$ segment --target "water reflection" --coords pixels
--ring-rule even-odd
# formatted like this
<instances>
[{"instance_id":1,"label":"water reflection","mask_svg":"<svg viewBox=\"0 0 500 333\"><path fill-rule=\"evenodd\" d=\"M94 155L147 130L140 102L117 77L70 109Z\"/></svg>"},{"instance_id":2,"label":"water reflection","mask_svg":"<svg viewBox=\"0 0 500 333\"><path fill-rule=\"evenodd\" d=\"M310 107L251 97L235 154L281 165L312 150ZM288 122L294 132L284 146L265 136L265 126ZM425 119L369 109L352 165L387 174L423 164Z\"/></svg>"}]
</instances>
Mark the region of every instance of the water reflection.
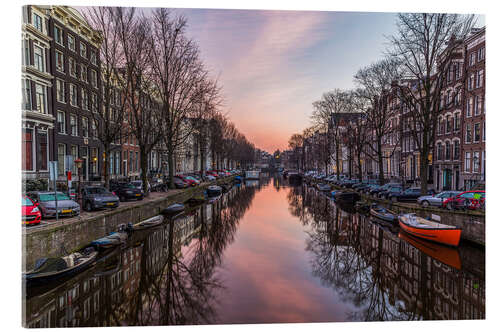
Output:
<instances>
[{"instance_id":1,"label":"water reflection","mask_svg":"<svg viewBox=\"0 0 500 333\"><path fill-rule=\"evenodd\" d=\"M333 288L340 294L343 302L355 304L356 310L348 312L348 320L354 321L466 319L484 319L485 312L484 252L468 246L462 246L459 254L457 250L446 248L436 253L434 245L424 244L400 237L360 214L350 214L339 208L329 199L318 194L315 189L304 187L295 187L289 194L290 212L295 216L299 217L303 224L311 226L307 243L307 250L313 252L312 270L314 275ZM460 255L467 258L473 257L479 260L469 267L461 268Z\"/></svg>"},{"instance_id":2,"label":"water reflection","mask_svg":"<svg viewBox=\"0 0 500 333\"><path fill-rule=\"evenodd\" d=\"M29 298L25 301L26 327L114 326L121 325L155 325L211 323L217 319L214 311L215 291L223 287L214 273L214 268L220 264L222 254L229 243L234 242L234 235L241 217L250 206L256 188L234 187L230 192L211 203L189 209L185 215L173 222L151 230L146 230L134 233L126 249L117 249L113 253L104 255L96 266L66 282L49 290L30 290Z\"/></svg>"}]
</instances>

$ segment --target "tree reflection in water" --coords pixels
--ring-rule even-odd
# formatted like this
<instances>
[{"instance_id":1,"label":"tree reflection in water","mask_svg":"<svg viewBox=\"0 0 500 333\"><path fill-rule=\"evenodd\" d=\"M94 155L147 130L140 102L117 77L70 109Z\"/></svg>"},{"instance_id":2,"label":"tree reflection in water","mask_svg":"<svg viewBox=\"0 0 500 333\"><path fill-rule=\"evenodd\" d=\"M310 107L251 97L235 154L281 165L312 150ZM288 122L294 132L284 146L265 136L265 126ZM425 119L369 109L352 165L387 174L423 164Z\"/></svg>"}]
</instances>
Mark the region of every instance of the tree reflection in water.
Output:
<instances>
[{"instance_id":1,"label":"tree reflection in water","mask_svg":"<svg viewBox=\"0 0 500 333\"><path fill-rule=\"evenodd\" d=\"M438 319L484 319L484 279L445 265L398 238L397 234L390 232L363 215L349 213L341 209L328 198L320 194L313 188L301 186L291 188L288 197L290 214L298 217L303 225L309 225L306 250L312 253L312 274L320 278L323 284L334 288L342 302L352 304L354 309L347 314L347 319L351 321L372 321Z\"/></svg>"},{"instance_id":2,"label":"tree reflection in water","mask_svg":"<svg viewBox=\"0 0 500 333\"><path fill-rule=\"evenodd\" d=\"M223 252L228 245L234 241L234 236L241 218L249 207L257 188L234 188L227 194L211 204L197 207L187 212L186 215L168 223L164 229L156 231L146 238L141 260L141 276L138 290L123 308L129 309L126 321L127 325L147 325L202 324L211 323L216 320L215 306L217 290L224 287L214 274L216 267L220 265Z\"/></svg>"}]
</instances>

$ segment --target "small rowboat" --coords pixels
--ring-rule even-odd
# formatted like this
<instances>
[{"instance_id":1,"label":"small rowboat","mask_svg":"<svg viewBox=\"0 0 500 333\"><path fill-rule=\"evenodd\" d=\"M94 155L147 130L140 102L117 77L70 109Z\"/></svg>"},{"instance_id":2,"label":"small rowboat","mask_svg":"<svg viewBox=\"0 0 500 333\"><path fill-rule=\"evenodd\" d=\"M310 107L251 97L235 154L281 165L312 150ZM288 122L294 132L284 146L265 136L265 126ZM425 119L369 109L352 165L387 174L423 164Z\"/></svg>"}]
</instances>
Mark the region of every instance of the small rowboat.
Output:
<instances>
[{"instance_id":1,"label":"small rowboat","mask_svg":"<svg viewBox=\"0 0 500 333\"><path fill-rule=\"evenodd\" d=\"M160 225L162 222L163 224L164 219L163 215L158 215L153 217L135 224L129 226L129 229L133 231L141 230L149 228Z\"/></svg>"},{"instance_id":2,"label":"small rowboat","mask_svg":"<svg viewBox=\"0 0 500 333\"><path fill-rule=\"evenodd\" d=\"M52 282L59 279L73 275L85 269L95 262L98 252L92 248L87 248L80 252L76 252L66 256L58 258L43 258L36 261L34 269L23 274L23 279L29 285L44 284Z\"/></svg>"},{"instance_id":3,"label":"small rowboat","mask_svg":"<svg viewBox=\"0 0 500 333\"><path fill-rule=\"evenodd\" d=\"M217 196L221 194L222 192L222 188L220 186L214 185L210 185L212 186L208 186L207 191L207 195L213 197L213 196Z\"/></svg>"},{"instance_id":4,"label":"small rowboat","mask_svg":"<svg viewBox=\"0 0 500 333\"><path fill-rule=\"evenodd\" d=\"M377 218L391 223L396 221L397 217L395 213L381 206L375 205L370 208L370 213L372 216Z\"/></svg>"},{"instance_id":5,"label":"small rowboat","mask_svg":"<svg viewBox=\"0 0 500 333\"><path fill-rule=\"evenodd\" d=\"M104 249L113 247L123 243L127 240L128 236L129 235L125 232L120 231L122 232L115 232L111 233L107 236L98 239L91 242L91 245L97 248L101 248Z\"/></svg>"},{"instance_id":6,"label":"small rowboat","mask_svg":"<svg viewBox=\"0 0 500 333\"><path fill-rule=\"evenodd\" d=\"M399 224L402 230L403 230L411 235L428 240L452 246L458 246L462 229L455 226L447 225L428 220L411 214L406 214L399 216Z\"/></svg>"}]
</instances>

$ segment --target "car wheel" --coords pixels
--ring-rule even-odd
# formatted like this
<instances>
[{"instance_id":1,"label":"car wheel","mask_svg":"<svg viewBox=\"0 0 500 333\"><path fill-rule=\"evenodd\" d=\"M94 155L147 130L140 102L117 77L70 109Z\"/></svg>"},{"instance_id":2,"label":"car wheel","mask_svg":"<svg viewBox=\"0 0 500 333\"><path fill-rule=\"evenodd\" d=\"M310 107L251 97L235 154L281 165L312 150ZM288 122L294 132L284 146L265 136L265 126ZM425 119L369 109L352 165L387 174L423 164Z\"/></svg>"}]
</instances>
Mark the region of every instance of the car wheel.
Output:
<instances>
[{"instance_id":1,"label":"car wheel","mask_svg":"<svg viewBox=\"0 0 500 333\"><path fill-rule=\"evenodd\" d=\"M453 207L450 201L448 204L447 202L446 208L449 210L453 210Z\"/></svg>"},{"instance_id":2,"label":"car wheel","mask_svg":"<svg viewBox=\"0 0 500 333\"><path fill-rule=\"evenodd\" d=\"M421 205L426 208L429 207L429 202L425 200L425 201L422 202Z\"/></svg>"},{"instance_id":3,"label":"car wheel","mask_svg":"<svg viewBox=\"0 0 500 333\"><path fill-rule=\"evenodd\" d=\"M90 201L87 201L85 205L85 210L90 212L90 211L94 210L93 209L92 205Z\"/></svg>"}]
</instances>

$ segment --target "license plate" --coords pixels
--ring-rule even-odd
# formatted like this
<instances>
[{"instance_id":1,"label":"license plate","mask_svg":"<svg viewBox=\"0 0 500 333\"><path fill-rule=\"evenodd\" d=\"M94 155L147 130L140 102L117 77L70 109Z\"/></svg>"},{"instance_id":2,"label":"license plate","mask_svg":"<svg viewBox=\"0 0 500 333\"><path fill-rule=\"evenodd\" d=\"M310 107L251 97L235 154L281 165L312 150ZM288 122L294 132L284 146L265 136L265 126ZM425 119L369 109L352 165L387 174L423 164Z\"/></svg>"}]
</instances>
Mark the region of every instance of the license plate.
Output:
<instances>
[{"instance_id":1,"label":"license plate","mask_svg":"<svg viewBox=\"0 0 500 333\"><path fill-rule=\"evenodd\" d=\"M138 197L142 194L136 194L137 198Z\"/></svg>"},{"instance_id":2,"label":"license plate","mask_svg":"<svg viewBox=\"0 0 500 333\"><path fill-rule=\"evenodd\" d=\"M115 204L113 203L107 203L108 206L113 206Z\"/></svg>"},{"instance_id":3,"label":"license plate","mask_svg":"<svg viewBox=\"0 0 500 333\"><path fill-rule=\"evenodd\" d=\"M68 210L62 210L61 213L70 213L73 211L70 209L66 209Z\"/></svg>"}]
</instances>

